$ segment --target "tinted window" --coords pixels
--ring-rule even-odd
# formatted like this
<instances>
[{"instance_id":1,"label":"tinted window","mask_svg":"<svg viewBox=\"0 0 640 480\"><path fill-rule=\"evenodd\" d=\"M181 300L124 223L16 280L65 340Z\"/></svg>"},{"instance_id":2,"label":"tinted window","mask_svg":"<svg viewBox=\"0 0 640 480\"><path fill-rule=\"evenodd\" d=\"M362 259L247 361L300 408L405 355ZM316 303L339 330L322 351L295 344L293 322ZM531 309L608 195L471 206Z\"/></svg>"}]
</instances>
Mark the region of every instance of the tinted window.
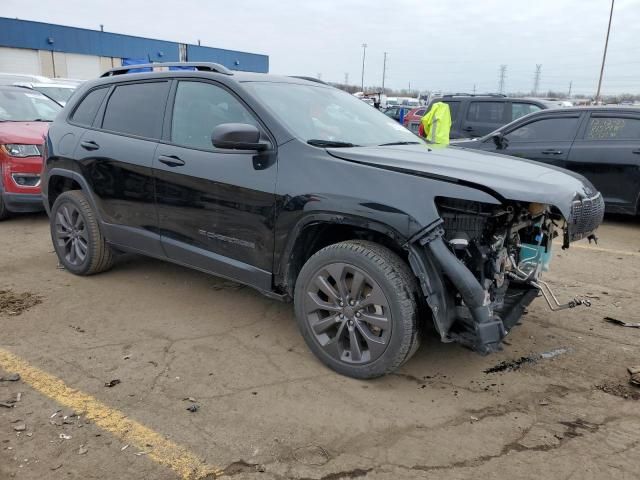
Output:
<instances>
[{"instance_id":1,"label":"tinted window","mask_svg":"<svg viewBox=\"0 0 640 480\"><path fill-rule=\"evenodd\" d=\"M92 91L87 95L85 96L76 109L73 115L72 120L77 123L83 125L88 126L92 125L98 110L109 88L101 88Z\"/></svg>"},{"instance_id":2,"label":"tinted window","mask_svg":"<svg viewBox=\"0 0 640 480\"><path fill-rule=\"evenodd\" d=\"M165 103L169 84L168 82L148 82L146 83L130 84L117 86L108 101L102 126L104 129L127 134L150 138L160 138L161 134Z\"/></svg>"},{"instance_id":3,"label":"tinted window","mask_svg":"<svg viewBox=\"0 0 640 480\"><path fill-rule=\"evenodd\" d=\"M616 117L592 117L587 127L585 138L592 140L626 140L631 139L636 140L640 139L640 119Z\"/></svg>"},{"instance_id":4,"label":"tinted window","mask_svg":"<svg viewBox=\"0 0 640 480\"><path fill-rule=\"evenodd\" d=\"M171 132L171 139L174 143L195 148L212 149L211 136L213 129L220 124L229 123L243 123L258 126L256 120L234 96L222 88L208 83L199 82L181 81L178 85L175 98Z\"/></svg>"},{"instance_id":5,"label":"tinted window","mask_svg":"<svg viewBox=\"0 0 640 480\"><path fill-rule=\"evenodd\" d=\"M574 138L579 118L551 118L543 119L528 123L512 131L506 135L507 139L511 142L519 142L570 141Z\"/></svg>"},{"instance_id":6,"label":"tinted window","mask_svg":"<svg viewBox=\"0 0 640 480\"><path fill-rule=\"evenodd\" d=\"M513 102L512 105L512 120L515 120L530 113L533 113L542 109L536 105L528 103L521 103Z\"/></svg>"},{"instance_id":7,"label":"tinted window","mask_svg":"<svg viewBox=\"0 0 640 480\"><path fill-rule=\"evenodd\" d=\"M457 117L460 105L460 101L447 101L443 103L445 103L449 105L450 113L452 121L454 123Z\"/></svg>"},{"instance_id":8,"label":"tinted window","mask_svg":"<svg viewBox=\"0 0 640 480\"><path fill-rule=\"evenodd\" d=\"M505 102L471 102L467 115L467 120L475 122L498 123L504 120Z\"/></svg>"}]
</instances>

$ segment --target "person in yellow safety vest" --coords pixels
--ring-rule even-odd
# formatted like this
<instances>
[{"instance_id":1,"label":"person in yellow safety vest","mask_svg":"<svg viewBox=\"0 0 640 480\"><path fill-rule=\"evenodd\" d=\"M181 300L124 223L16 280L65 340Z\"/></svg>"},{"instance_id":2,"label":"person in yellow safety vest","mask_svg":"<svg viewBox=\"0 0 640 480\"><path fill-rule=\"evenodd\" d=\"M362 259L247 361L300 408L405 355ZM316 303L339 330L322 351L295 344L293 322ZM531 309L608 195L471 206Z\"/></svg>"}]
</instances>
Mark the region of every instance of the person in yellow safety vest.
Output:
<instances>
[{"instance_id":1,"label":"person in yellow safety vest","mask_svg":"<svg viewBox=\"0 0 640 480\"><path fill-rule=\"evenodd\" d=\"M426 138L429 141L436 144L448 145L451 126L452 122L450 112L449 105L443 102L437 102L432 105L430 110L422 117L419 129L419 135Z\"/></svg>"}]
</instances>

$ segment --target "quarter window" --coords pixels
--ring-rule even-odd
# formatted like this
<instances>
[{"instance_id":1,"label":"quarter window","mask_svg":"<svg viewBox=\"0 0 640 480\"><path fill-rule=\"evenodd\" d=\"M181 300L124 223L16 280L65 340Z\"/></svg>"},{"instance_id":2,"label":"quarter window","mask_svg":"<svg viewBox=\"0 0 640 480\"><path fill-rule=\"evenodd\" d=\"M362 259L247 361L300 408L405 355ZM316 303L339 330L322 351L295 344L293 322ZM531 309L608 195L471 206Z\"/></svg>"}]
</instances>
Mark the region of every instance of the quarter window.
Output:
<instances>
[{"instance_id":1,"label":"quarter window","mask_svg":"<svg viewBox=\"0 0 640 480\"><path fill-rule=\"evenodd\" d=\"M571 141L574 138L578 122L578 117L566 117L562 118L548 118L535 121L526 124L512 131L505 136L511 142Z\"/></svg>"},{"instance_id":2,"label":"quarter window","mask_svg":"<svg viewBox=\"0 0 640 480\"><path fill-rule=\"evenodd\" d=\"M512 105L512 120L515 120L530 113L533 113L542 109L538 106L533 104L527 103L521 103L514 102Z\"/></svg>"},{"instance_id":3,"label":"quarter window","mask_svg":"<svg viewBox=\"0 0 640 480\"><path fill-rule=\"evenodd\" d=\"M92 125L98 110L109 88L101 88L92 91L87 95L84 98L80 103L73 114L72 119L74 122L84 126L90 126Z\"/></svg>"},{"instance_id":4,"label":"quarter window","mask_svg":"<svg viewBox=\"0 0 640 480\"><path fill-rule=\"evenodd\" d=\"M471 102L467 115L467 120L474 122L491 123L499 123L503 121L505 109L505 102Z\"/></svg>"},{"instance_id":5,"label":"quarter window","mask_svg":"<svg viewBox=\"0 0 640 480\"><path fill-rule=\"evenodd\" d=\"M172 142L184 146L203 149L212 149L211 136L213 130L216 126L227 123L241 123L259 126L256 120L238 100L227 90L209 83L189 81L181 81L178 85L175 97L172 122L171 137Z\"/></svg>"},{"instance_id":6,"label":"quarter window","mask_svg":"<svg viewBox=\"0 0 640 480\"><path fill-rule=\"evenodd\" d=\"M169 82L150 82L120 85L115 88L108 101L102 125L103 129L126 134L155 139L159 139L161 135L165 104L169 86Z\"/></svg>"},{"instance_id":7,"label":"quarter window","mask_svg":"<svg viewBox=\"0 0 640 480\"><path fill-rule=\"evenodd\" d=\"M636 140L640 139L640 119L619 117L592 117L589 122L585 136L586 139L593 140Z\"/></svg>"}]
</instances>

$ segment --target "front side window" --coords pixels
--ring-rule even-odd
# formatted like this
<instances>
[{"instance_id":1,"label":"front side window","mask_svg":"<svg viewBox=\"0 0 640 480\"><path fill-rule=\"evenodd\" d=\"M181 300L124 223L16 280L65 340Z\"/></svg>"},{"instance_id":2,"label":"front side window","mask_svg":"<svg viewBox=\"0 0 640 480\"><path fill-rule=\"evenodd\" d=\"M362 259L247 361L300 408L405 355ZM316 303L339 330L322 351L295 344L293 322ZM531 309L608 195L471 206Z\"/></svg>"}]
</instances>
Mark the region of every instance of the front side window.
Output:
<instances>
[{"instance_id":1,"label":"front side window","mask_svg":"<svg viewBox=\"0 0 640 480\"><path fill-rule=\"evenodd\" d=\"M77 123L84 126L90 126L92 125L98 110L109 88L104 87L92 91L87 95L84 98L75 110L72 117L73 122Z\"/></svg>"},{"instance_id":2,"label":"front side window","mask_svg":"<svg viewBox=\"0 0 640 480\"><path fill-rule=\"evenodd\" d=\"M472 122L493 123L499 123L504 120L505 102L471 102L467 115L467 120Z\"/></svg>"},{"instance_id":3,"label":"front side window","mask_svg":"<svg viewBox=\"0 0 640 480\"><path fill-rule=\"evenodd\" d=\"M171 129L171 141L179 145L202 149L212 149L211 137L213 129L219 125L227 123L241 123L259 126L256 120L240 102L228 91L218 86L208 83L192 81L181 81L178 85L175 97Z\"/></svg>"},{"instance_id":4,"label":"front side window","mask_svg":"<svg viewBox=\"0 0 640 480\"><path fill-rule=\"evenodd\" d=\"M340 142L362 146L369 146L399 142L422 143L421 139L386 115L392 115L391 109L383 114L352 95L334 88L318 85L297 84L282 82L246 82L243 86L252 93L298 138L306 142L313 140Z\"/></svg>"},{"instance_id":5,"label":"front side window","mask_svg":"<svg viewBox=\"0 0 640 480\"><path fill-rule=\"evenodd\" d=\"M561 141L572 141L575 136L579 118L577 117L566 117L562 118L547 118L531 122L517 128L505 135L509 142L538 142Z\"/></svg>"},{"instance_id":6,"label":"front side window","mask_svg":"<svg viewBox=\"0 0 640 480\"><path fill-rule=\"evenodd\" d=\"M588 122L585 138L589 140L640 140L640 119L635 118L613 117L592 117Z\"/></svg>"},{"instance_id":7,"label":"front side window","mask_svg":"<svg viewBox=\"0 0 640 480\"><path fill-rule=\"evenodd\" d=\"M536 105L528 103L523 103L513 102L512 105L512 120L515 120L521 117L537 111L542 109Z\"/></svg>"},{"instance_id":8,"label":"front side window","mask_svg":"<svg viewBox=\"0 0 640 480\"><path fill-rule=\"evenodd\" d=\"M166 99L169 87L169 82L148 82L132 84L126 84L117 86L109 98L106 108L102 125L103 129L115 132L148 138L157 139L161 138L162 125Z\"/></svg>"},{"instance_id":9,"label":"front side window","mask_svg":"<svg viewBox=\"0 0 640 480\"><path fill-rule=\"evenodd\" d=\"M21 88L0 89L0 121L13 121L18 122L41 121L53 121L56 116L62 107L54 101L38 92Z\"/></svg>"}]
</instances>

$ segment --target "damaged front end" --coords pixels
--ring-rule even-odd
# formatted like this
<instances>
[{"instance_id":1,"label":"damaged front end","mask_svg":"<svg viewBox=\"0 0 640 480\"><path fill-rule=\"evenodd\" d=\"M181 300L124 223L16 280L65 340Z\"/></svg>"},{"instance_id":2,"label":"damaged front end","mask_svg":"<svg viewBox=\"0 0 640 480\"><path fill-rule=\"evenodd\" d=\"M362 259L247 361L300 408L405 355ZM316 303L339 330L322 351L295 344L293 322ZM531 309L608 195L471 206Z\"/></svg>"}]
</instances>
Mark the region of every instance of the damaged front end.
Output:
<instances>
[{"instance_id":1,"label":"damaged front end","mask_svg":"<svg viewBox=\"0 0 640 480\"><path fill-rule=\"evenodd\" d=\"M520 319L526 308L541 292L553 310L573 307L585 302L577 298L562 306L539 277L548 267L551 259L553 239L562 234L563 248L567 248L572 241L591 236L603 219L604 203L599 193L591 198L576 200L572 206L570 218L564 219L561 213L552 206L536 203L510 202L499 205L439 197L436 202L440 218L411 239L409 260L420 281L423 292L432 311L435 323L443 341L461 343L483 354L499 351L503 338Z\"/></svg>"}]
</instances>

